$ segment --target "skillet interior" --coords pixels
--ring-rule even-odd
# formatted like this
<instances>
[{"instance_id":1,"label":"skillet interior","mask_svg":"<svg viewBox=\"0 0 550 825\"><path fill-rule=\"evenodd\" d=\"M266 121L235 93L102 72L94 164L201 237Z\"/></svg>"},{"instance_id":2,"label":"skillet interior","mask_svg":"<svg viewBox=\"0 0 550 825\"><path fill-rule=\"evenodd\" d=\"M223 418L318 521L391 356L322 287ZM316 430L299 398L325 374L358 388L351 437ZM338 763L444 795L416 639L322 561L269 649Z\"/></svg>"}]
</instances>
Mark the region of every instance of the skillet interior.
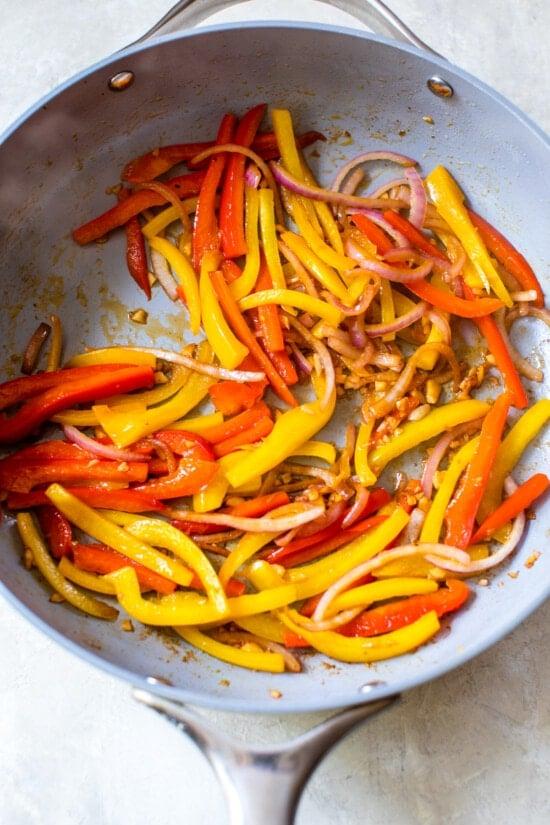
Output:
<instances>
[{"instance_id":1,"label":"skillet interior","mask_svg":"<svg viewBox=\"0 0 550 825\"><path fill-rule=\"evenodd\" d=\"M281 24L243 26L239 24L166 39L129 55L107 60L34 108L22 126L7 135L0 152L0 205L2 284L2 357L5 378L15 374L27 336L48 313L56 310L64 320L67 355L94 344L155 341L172 348L180 343L185 321L158 290L150 306L150 323L142 328L127 322L127 310L144 305L125 270L122 237L81 249L69 240L70 229L110 205L104 189L116 182L118 172L128 159L159 144L209 137L223 110L239 111L261 100L292 109L299 129L318 128L330 136L315 164L326 182L343 161L364 149L393 147L420 160L424 172L440 161L455 172L473 204L519 245L544 280L544 240L549 222L548 183L542 171L548 168L549 152L543 136L516 110L477 81L439 61L373 36L330 27ZM197 653L184 664L185 644L153 632L122 633L120 627L84 617L67 606L50 604L44 585L22 568L18 543L9 522L3 526L0 578L6 593L25 614L54 637L97 664L139 685L151 673L169 679L175 688L159 688L160 692L196 703L239 710L277 712L321 709L355 703L368 695L359 690L367 682L377 682L368 698L393 692L427 680L467 660L505 634L546 597L550 578L550 556L545 552L531 571L522 564L533 549L545 550L548 534L540 514L518 554L452 623L452 630L414 654L369 667L340 665L328 668L324 657L307 658L304 674L279 676L244 672ZM520 349L542 367L549 338L545 326L529 321L515 325ZM443 73L456 89L452 100L437 99L424 84L433 72ZM137 76L134 85L121 95L108 91L107 80L116 71L131 68ZM548 461L548 443L528 452L517 476L521 479ZM268 696L272 687L283 691L278 703ZM533 397L544 395L544 387L532 385ZM521 570L519 578L511 581L505 571ZM422 115L432 115L435 125L424 123Z\"/></svg>"}]
</instances>

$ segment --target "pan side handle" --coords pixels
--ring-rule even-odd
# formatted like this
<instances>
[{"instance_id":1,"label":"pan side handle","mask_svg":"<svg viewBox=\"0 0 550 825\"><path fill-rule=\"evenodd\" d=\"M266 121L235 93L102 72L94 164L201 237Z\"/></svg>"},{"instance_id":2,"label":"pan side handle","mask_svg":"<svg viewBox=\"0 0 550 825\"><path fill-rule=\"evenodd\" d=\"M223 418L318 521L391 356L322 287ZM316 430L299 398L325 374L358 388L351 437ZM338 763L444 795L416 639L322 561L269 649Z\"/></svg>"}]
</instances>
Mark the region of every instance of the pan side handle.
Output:
<instances>
[{"instance_id":1,"label":"pan side handle","mask_svg":"<svg viewBox=\"0 0 550 825\"><path fill-rule=\"evenodd\" d=\"M414 46L433 55L439 55L415 34L397 15L380 0L317 0L324 4L337 8L353 16L374 32ZM153 37L180 31L195 26L214 14L226 8L240 4L244 0L180 0L153 26L141 37L130 45L143 42Z\"/></svg>"},{"instance_id":2,"label":"pan side handle","mask_svg":"<svg viewBox=\"0 0 550 825\"><path fill-rule=\"evenodd\" d=\"M395 696L348 708L327 719L306 733L285 743L270 747L262 746L248 747L221 733L202 716L182 704L167 700L145 690L134 689L134 698L162 715L190 737L207 758L221 783L228 806L231 825L292 825L301 794L311 774L331 748L356 726L390 705L399 697Z\"/></svg>"}]
</instances>

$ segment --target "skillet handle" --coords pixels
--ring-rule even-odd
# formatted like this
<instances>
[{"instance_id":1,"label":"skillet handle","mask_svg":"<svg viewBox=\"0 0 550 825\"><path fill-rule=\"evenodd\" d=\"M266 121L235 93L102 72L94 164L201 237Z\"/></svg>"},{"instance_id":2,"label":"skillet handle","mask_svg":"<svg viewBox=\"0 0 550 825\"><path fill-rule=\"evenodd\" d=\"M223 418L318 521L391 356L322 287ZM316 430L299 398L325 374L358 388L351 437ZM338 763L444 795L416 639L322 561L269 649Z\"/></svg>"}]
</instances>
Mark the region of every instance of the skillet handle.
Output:
<instances>
[{"instance_id":1,"label":"skillet handle","mask_svg":"<svg viewBox=\"0 0 550 825\"><path fill-rule=\"evenodd\" d=\"M200 715L182 704L167 700L141 689L134 689L134 698L163 715L191 738L207 758L221 783L228 806L231 825L292 825L301 794L312 772L334 745L356 726L393 703L398 695L345 709L324 721L306 733L287 742L270 747L262 746L245 746L223 734Z\"/></svg>"},{"instance_id":2,"label":"skillet handle","mask_svg":"<svg viewBox=\"0 0 550 825\"><path fill-rule=\"evenodd\" d=\"M438 56L439 54L418 37L411 30L397 15L380 0L317 0L322 3L342 10L366 25L374 33L387 36ZM143 42L155 36L176 32L193 27L212 15L226 8L239 4L245 0L180 0L152 27L141 37L130 45Z\"/></svg>"}]
</instances>

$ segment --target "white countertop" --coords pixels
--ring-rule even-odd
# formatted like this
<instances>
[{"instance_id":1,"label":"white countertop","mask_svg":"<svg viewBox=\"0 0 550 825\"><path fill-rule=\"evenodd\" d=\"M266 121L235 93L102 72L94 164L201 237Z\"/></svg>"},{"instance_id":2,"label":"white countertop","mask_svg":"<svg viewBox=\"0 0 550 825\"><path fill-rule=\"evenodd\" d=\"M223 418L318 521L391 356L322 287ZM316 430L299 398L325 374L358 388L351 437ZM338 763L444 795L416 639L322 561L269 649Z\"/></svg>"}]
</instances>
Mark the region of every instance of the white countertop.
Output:
<instances>
[{"instance_id":1,"label":"white countertop","mask_svg":"<svg viewBox=\"0 0 550 825\"><path fill-rule=\"evenodd\" d=\"M324 762L311 782L300 807L297 825L403 825L548 823L550 816L550 663L548 652L550 604L544 606L512 635L474 661L434 683L410 692L399 706L355 733ZM186 738L154 714L132 702L127 686L95 670L53 644L2 601L0 611L0 825L144 825L184 820L186 825L225 824L223 800L206 762ZM19 0L2 19L0 131L37 98L70 75L136 38L169 8L169 0L53 0ZM423 38L452 60L499 89L546 129L550 130L550 99L543 84L550 76L550 52L546 41L550 27L550 3L540 0L513 4L503 0L387 0L394 10ZM275 17L352 24L345 14L306 1L266 0L217 15L215 21ZM248 741L271 742L304 729L305 719L212 715L217 724Z\"/></svg>"}]
</instances>

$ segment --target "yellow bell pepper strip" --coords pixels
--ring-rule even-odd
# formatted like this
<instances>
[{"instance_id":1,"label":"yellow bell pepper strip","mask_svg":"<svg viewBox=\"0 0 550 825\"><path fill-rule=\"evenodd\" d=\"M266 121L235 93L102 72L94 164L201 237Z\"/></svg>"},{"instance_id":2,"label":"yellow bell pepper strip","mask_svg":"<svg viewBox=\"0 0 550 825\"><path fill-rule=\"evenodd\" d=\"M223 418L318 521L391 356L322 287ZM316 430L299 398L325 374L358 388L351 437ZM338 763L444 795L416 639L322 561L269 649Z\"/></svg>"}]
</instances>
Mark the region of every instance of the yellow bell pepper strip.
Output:
<instances>
[{"instance_id":1,"label":"yellow bell pepper strip","mask_svg":"<svg viewBox=\"0 0 550 825\"><path fill-rule=\"evenodd\" d=\"M199 433L203 432L211 427L216 426L223 423L223 414L220 412L215 412L175 422L169 426L173 429L183 430L194 433Z\"/></svg>"},{"instance_id":2,"label":"yellow bell pepper strip","mask_svg":"<svg viewBox=\"0 0 550 825\"><path fill-rule=\"evenodd\" d=\"M239 301L240 310L246 311L257 307L275 304L285 306L292 306L322 318L333 326L338 326L343 317L342 312L336 307L322 300L298 291L287 289L269 289L250 294Z\"/></svg>"},{"instance_id":3,"label":"yellow bell pepper strip","mask_svg":"<svg viewBox=\"0 0 550 825\"><path fill-rule=\"evenodd\" d=\"M373 571L372 575L378 579L394 579L394 577L418 577L422 579L428 578L438 581L443 581L449 577L449 572L432 564L417 556L398 559L383 566ZM488 557L489 553L488 545L473 545L466 549L471 561L476 561ZM466 578L479 575L478 571L470 574L461 574L453 573L453 578Z\"/></svg>"},{"instance_id":4,"label":"yellow bell pepper strip","mask_svg":"<svg viewBox=\"0 0 550 825\"><path fill-rule=\"evenodd\" d=\"M219 509L222 504L229 487L229 484L221 467L218 467L217 472L208 483L205 488L193 495L192 509L198 513L204 513Z\"/></svg>"},{"instance_id":5,"label":"yellow bell pepper strip","mask_svg":"<svg viewBox=\"0 0 550 825\"><path fill-rule=\"evenodd\" d=\"M311 440L306 442L294 451L291 455L294 456L310 457L317 458L329 464L333 464L336 460L336 450L333 444L323 441Z\"/></svg>"},{"instance_id":6,"label":"yellow bell pepper strip","mask_svg":"<svg viewBox=\"0 0 550 825\"><path fill-rule=\"evenodd\" d=\"M114 620L118 615L118 610L82 592L67 580L57 567L39 533L31 513L18 513L17 518L17 526L23 545L31 551L34 562L42 575L51 587L69 603L83 612L98 618L109 620Z\"/></svg>"},{"instance_id":7,"label":"yellow bell pepper strip","mask_svg":"<svg viewBox=\"0 0 550 825\"><path fill-rule=\"evenodd\" d=\"M438 543L447 508L459 479L463 472L472 460L479 446L480 439L478 435L461 447L454 455L445 473L439 488L426 515L419 539L420 543Z\"/></svg>"},{"instance_id":8,"label":"yellow bell pepper strip","mask_svg":"<svg viewBox=\"0 0 550 825\"><path fill-rule=\"evenodd\" d=\"M252 616L240 617L235 623L240 627L248 632L279 644L284 644L284 637L285 629L280 620L272 614L265 613Z\"/></svg>"},{"instance_id":9,"label":"yellow bell pepper strip","mask_svg":"<svg viewBox=\"0 0 550 825\"><path fill-rule=\"evenodd\" d=\"M180 219L181 214L181 210L173 206L169 206L157 214L142 227L142 231L146 238L151 238L158 235L172 223ZM190 197L180 202L188 215L194 212L196 208L198 197Z\"/></svg>"},{"instance_id":10,"label":"yellow bell pepper strip","mask_svg":"<svg viewBox=\"0 0 550 825\"><path fill-rule=\"evenodd\" d=\"M479 400L466 400L450 403L435 409L419 421L409 422L403 426L401 432L390 441L374 449L369 456L369 463L375 473L380 474L388 463L405 452L434 437L456 425L477 419L486 415L490 408L488 404Z\"/></svg>"},{"instance_id":11,"label":"yellow bell pepper strip","mask_svg":"<svg viewBox=\"0 0 550 825\"><path fill-rule=\"evenodd\" d=\"M200 277L200 293L204 331L213 350L223 367L234 370L248 354L248 349L234 334L228 324L220 307L216 293L211 282L210 273L215 271L219 259L217 255L210 253L203 255Z\"/></svg>"},{"instance_id":12,"label":"yellow bell pepper strip","mask_svg":"<svg viewBox=\"0 0 550 825\"><path fill-rule=\"evenodd\" d=\"M148 353L122 347L108 347L87 352L74 356L70 359L66 366L71 367L92 366L106 364L126 364L140 366L148 366L155 368L157 360L155 356Z\"/></svg>"},{"instance_id":13,"label":"yellow bell pepper strip","mask_svg":"<svg viewBox=\"0 0 550 825\"><path fill-rule=\"evenodd\" d=\"M359 479L360 483L367 487L375 484L377 477L370 468L368 461L368 455L372 433L375 421L372 417L368 422L362 422L359 426L356 439L354 459L355 472Z\"/></svg>"},{"instance_id":14,"label":"yellow bell pepper strip","mask_svg":"<svg viewBox=\"0 0 550 825\"><path fill-rule=\"evenodd\" d=\"M175 626L174 630L186 641L194 647L218 659L227 663L253 670L275 673L283 673L285 668L284 657L279 653L249 650L222 643L193 628Z\"/></svg>"},{"instance_id":15,"label":"yellow bell pepper strip","mask_svg":"<svg viewBox=\"0 0 550 825\"><path fill-rule=\"evenodd\" d=\"M191 572L177 561L162 554L149 545L138 540L95 510L86 505L58 484L52 484L46 489L46 494L50 501L64 514L69 521L96 540L106 545L159 574L183 586L188 586L193 577Z\"/></svg>"},{"instance_id":16,"label":"yellow bell pepper strip","mask_svg":"<svg viewBox=\"0 0 550 825\"><path fill-rule=\"evenodd\" d=\"M226 476L229 469L239 463L245 453L254 448L254 445L246 445L240 449L221 457L218 462ZM243 485L236 488L229 486L231 491L236 493L243 494L255 493L260 489L262 481L261 474L251 479Z\"/></svg>"},{"instance_id":17,"label":"yellow bell pepper strip","mask_svg":"<svg viewBox=\"0 0 550 825\"><path fill-rule=\"evenodd\" d=\"M438 632L440 625L436 612L432 611L411 624L397 630L374 637L346 637L332 631L323 631L315 632L307 630L296 622L297 611L289 610L280 614L281 621L293 632L305 639L311 647L333 659L351 663L368 663L398 656L414 650L432 637Z\"/></svg>"},{"instance_id":18,"label":"yellow bell pepper strip","mask_svg":"<svg viewBox=\"0 0 550 825\"><path fill-rule=\"evenodd\" d=\"M257 559L247 566L245 572L245 576L257 590L261 591L281 586L285 584L284 580L272 564L262 559Z\"/></svg>"},{"instance_id":19,"label":"yellow bell pepper strip","mask_svg":"<svg viewBox=\"0 0 550 825\"><path fill-rule=\"evenodd\" d=\"M479 233L473 224L464 205L464 195L449 172L442 166L438 166L425 178L425 183L431 198L438 212L448 224L460 241L468 257L475 267L487 290L492 289L507 307L511 307L513 302L495 267L492 262L486 247Z\"/></svg>"},{"instance_id":20,"label":"yellow bell pepper strip","mask_svg":"<svg viewBox=\"0 0 550 825\"><path fill-rule=\"evenodd\" d=\"M278 609L292 603L297 600L297 589L295 585L287 583L279 587L275 587L252 594L247 594L233 598L228 599L229 613L231 619L235 619L245 616L253 615Z\"/></svg>"},{"instance_id":21,"label":"yellow bell pepper strip","mask_svg":"<svg viewBox=\"0 0 550 825\"><path fill-rule=\"evenodd\" d=\"M392 579L374 582L352 588L336 597L330 605L326 615L327 618L350 608L363 606L367 607L373 603L390 599L415 595L423 595L435 592L438 588L437 584L432 580L409 577L400 577Z\"/></svg>"},{"instance_id":22,"label":"yellow bell pepper strip","mask_svg":"<svg viewBox=\"0 0 550 825\"><path fill-rule=\"evenodd\" d=\"M51 421L64 425L70 425L78 427L90 427L97 426L99 422L95 413L93 410L84 410L70 409L57 414L51 418Z\"/></svg>"},{"instance_id":23,"label":"yellow bell pepper strip","mask_svg":"<svg viewBox=\"0 0 550 825\"><path fill-rule=\"evenodd\" d=\"M408 514L401 508L389 506L381 510L381 514L389 514L387 519L382 523L361 535L342 548L324 557L319 560L303 566L287 569L285 576L286 580L295 583L297 588L297 598L301 599L316 595L324 591L335 581L350 570L371 558L390 544L406 526L409 520Z\"/></svg>"},{"instance_id":24,"label":"yellow bell pepper strip","mask_svg":"<svg viewBox=\"0 0 550 825\"><path fill-rule=\"evenodd\" d=\"M380 283L380 289L379 293L381 310L381 319L384 324L393 322L395 319L395 312L391 283L383 278ZM381 337L383 341L391 341L395 339L395 333L391 332Z\"/></svg>"},{"instance_id":25,"label":"yellow bell pepper strip","mask_svg":"<svg viewBox=\"0 0 550 825\"><path fill-rule=\"evenodd\" d=\"M323 408L319 401L309 402L284 412L276 421L272 430L258 447L249 451L232 467L226 471L226 476L231 486L238 487L276 467L303 444L309 440L329 421L333 414L336 400L336 393L333 392L328 404Z\"/></svg>"},{"instance_id":26,"label":"yellow bell pepper strip","mask_svg":"<svg viewBox=\"0 0 550 825\"><path fill-rule=\"evenodd\" d=\"M239 540L236 546L225 559L219 571L219 577L224 587L241 566L250 558L261 549L277 537L278 533L268 532L262 532L260 533L245 533Z\"/></svg>"},{"instance_id":27,"label":"yellow bell pepper strip","mask_svg":"<svg viewBox=\"0 0 550 825\"><path fill-rule=\"evenodd\" d=\"M312 204L324 231L325 236L328 242L338 254L344 255L344 245L336 222L333 215L330 207L327 203L320 201L316 201ZM301 152L300 157L304 182L310 185L318 186L318 182L312 173Z\"/></svg>"},{"instance_id":28,"label":"yellow bell pepper strip","mask_svg":"<svg viewBox=\"0 0 550 825\"><path fill-rule=\"evenodd\" d=\"M300 233L312 251L323 261L329 266L341 271L345 271L353 268L355 264L354 260L346 256L342 253L337 252L323 240L315 230L309 220L305 208L301 199L297 195L288 194L286 200L290 214Z\"/></svg>"},{"instance_id":29,"label":"yellow bell pepper strip","mask_svg":"<svg viewBox=\"0 0 550 825\"><path fill-rule=\"evenodd\" d=\"M428 370L433 370L438 360L438 353L435 349L431 351L426 351L421 357L418 362L419 369ZM443 332L439 327L432 323L431 328L426 343L444 342L445 336ZM430 283L434 286L444 291L449 291L449 287L446 283L442 274L435 273L430 279ZM443 316L448 320L449 314L442 312ZM394 300L397 292L393 290Z\"/></svg>"},{"instance_id":30,"label":"yellow bell pepper strip","mask_svg":"<svg viewBox=\"0 0 550 825\"><path fill-rule=\"evenodd\" d=\"M258 223L260 208L260 197L258 192L251 187L245 187L245 232L247 251L243 273L229 285L235 301L247 295L253 290L260 271L260 250L258 228Z\"/></svg>"},{"instance_id":31,"label":"yellow bell pepper strip","mask_svg":"<svg viewBox=\"0 0 550 825\"><path fill-rule=\"evenodd\" d=\"M274 287L277 289L286 289L286 279L282 268L278 246L275 221L274 199L273 192L270 188L264 188L259 191L259 205L260 227L263 249L270 277Z\"/></svg>"},{"instance_id":32,"label":"yellow bell pepper strip","mask_svg":"<svg viewBox=\"0 0 550 825\"><path fill-rule=\"evenodd\" d=\"M168 523L158 519L143 518L134 521L126 527L126 531L136 538L149 544L169 550L191 567L201 581L208 597L217 610L221 613L227 611L227 601L224 589L215 571L207 557L197 545L186 535Z\"/></svg>"},{"instance_id":33,"label":"yellow bell pepper strip","mask_svg":"<svg viewBox=\"0 0 550 825\"><path fill-rule=\"evenodd\" d=\"M107 595L116 595L115 587L103 575L99 575L82 570L78 568L65 556L60 561L58 565L58 571L68 580L89 590Z\"/></svg>"},{"instance_id":34,"label":"yellow bell pepper strip","mask_svg":"<svg viewBox=\"0 0 550 825\"><path fill-rule=\"evenodd\" d=\"M94 405L93 410L100 425L118 448L123 448L145 436L167 427L184 416L201 402L207 394L209 388L216 381L212 377L196 373L193 373L179 391L163 404L147 409L143 408L130 412L119 407L112 409L105 405ZM212 363L213 354L208 342L203 342L198 348L197 359L205 363Z\"/></svg>"},{"instance_id":35,"label":"yellow bell pepper strip","mask_svg":"<svg viewBox=\"0 0 550 825\"><path fill-rule=\"evenodd\" d=\"M341 278L333 268L329 266L317 255L309 247L305 240L300 236L294 233L288 231L281 234L281 239L285 245L289 248L303 265L311 274L317 280L336 297L347 305L351 304L350 297L344 283Z\"/></svg>"},{"instance_id":36,"label":"yellow bell pepper strip","mask_svg":"<svg viewBox=\"0 0 550 825\"><path fill-rule=\"evenodd\" d=\"M530 408L519 418L503 440L498 450L492 472L484 495L478 510L478 517L481 523L501 504L504 480L511 472L529 443L534 439L550 418L550 399L541 399Z\"/></svg>"},{"instance_id":37,"label":"yellow bell pepper strip","mask_svg":"<svg viewBox=\"0 0 550 825\"><path fill-rule=\"evenodd\" d=\"M150 247L160 253L168 262L179 282L189 312L191 333L197 335L200 329L201 315L201 302L199 296L199 288L195 272L190 262L183 252L166 239L154 236L148 239Z\"/></svg>"},{"instance_id":38,"label":"yellow bell pepper strip","mask_svg":"<svg viewBox=\"0 0 550 825\"><path fill-rule=\"evenodd\" d=\"M115 396L109 399L108 404L109 408L120 407L126 407L128 410L133 404L137 410L138 407L147 407L162 403L175 395L175 394L187 381L191 374L191 370L181 365L172 365L171 376L165 383L159 384L151 390L133 395L123 395Z\"/></svg>"}]
</instances>

